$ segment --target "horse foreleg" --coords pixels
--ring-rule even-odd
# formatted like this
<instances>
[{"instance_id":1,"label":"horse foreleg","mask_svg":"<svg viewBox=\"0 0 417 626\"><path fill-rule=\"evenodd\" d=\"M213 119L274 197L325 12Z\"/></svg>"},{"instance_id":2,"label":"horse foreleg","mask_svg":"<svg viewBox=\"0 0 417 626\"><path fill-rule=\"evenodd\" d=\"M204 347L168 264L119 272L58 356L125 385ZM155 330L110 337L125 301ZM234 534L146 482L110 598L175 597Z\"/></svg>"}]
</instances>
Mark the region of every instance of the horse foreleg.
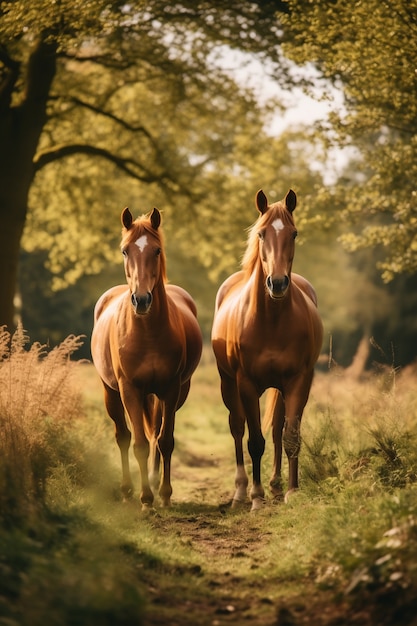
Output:
<instances>
[{"instance_id":1,"label":"horse foreleg","mask_svg":"<svg viewBox=\"0 0 417 626\"><path fill-rule=\"evenodd\" d=\"M119 448L121 456L122 476L121 490L124 499L132 498L133 493L133 486L130 473L128 454L131 440L131 434L127 426L126 422L124 409L119 392L109 387L103 381L104 391L104 400L107 411L114 423L115 429L115 438Z\"/></svg>"},{"instance_id":2,"label":"horse foreleg","mask_svg":"<svg viewBox=\"0 0 417 626\"><path fill-rule=\"evenodd\" d=\"M172 488L171 481L171 460L174 447L174 437L175 415L179 400L183 394L188 394L190 384L189 381L185 385L184 391L182 392L180 387L176 385L173 386L168 396L165 397L162 403L163 410L162 413L162 421L161 430L158 440L158 445L162 458L162 474L159 492L163 507L169 507L171 503Z\"/></svg>"},{"instance_id":3,"label":"horse foreleg","mask_svg":"<svg viewBox=\"0 0 417 626\"><path fill-rule=\"evenodd\" d=\"M281 392L277 392L277 397L273 413L272 428L272 435L274 447L274 453L273 470L270 482L270 487L274 500L282 500L284 496L283 491L281 475L282 455L282 435L285 419L285 407Z\"/></svg>"},{"instance_id":4,"label":"horse foreleg","mask_svg":"<svg viewBox=\"0 0 417 626\"><path fill-rule=\"evenodd\" d=\"M261 480L261 461L265 448L265 440L262 434L260 418L259 396L254 386L249 380L241 378L238 383L240 399L245 411L249 434L248 439L248 449L252 462L253 483L250 494L252 502L252 511L262 507L265 495Z\"/></svg>"},{"instance_id":5,"label":"horse foreleg","mask_svg":"<svg viewBox=\"0 0 417 626\"><path fill-rule=\"evenodd\" d=\"M235 492L232 501L232 508L239 506L246 501L247 496L248 478L244 465L243 442L243 438L245 430L245 418L242 410L235 380L229 377L219 369L221 380L221 387L222 397L225 405L229 410L229 425L230 431L234 440L235 448L236 469L235 478Z\"/></svg>"},{"instance_id":6,"label":"horse foreleg","mask_svg":"<svg viewBox=\"0 0 417 626\"><path fill-rule=\"evenodd\" d=\"M288 490L285 496L285 501L288 500L289 495L298 489L298 459L301 446L301 434L300 434L302 414L307 401L312 380L312 373L311 375L298 381L294 384L289 392L285 394L285 420L283 432L283 442L289 465L289 475Z\"/></svg>"},{"instance_id":7,"label":"horse foreleg","mask_svg":"<svg viewBox=\"0 0 417 626\"><path fill-rule=\"evenodd\" d=\"M152 490L155 495L158 491L160 484L160 460L161 456L158 444L158 439L162 422L162 411L161 404L158 398L150 395L145 398L145 412L150 428L151 433L150 442L149 475L149 479Z\"/></svg>"},{"instance_id":8,"label":"horse foreleg","mask_svg":"<svg viewBox=\"0 0 417 626\"><path fill-rule=\"evenodd\" d=\"M232 507L234 508L245 502L247 497L248 479L244 464L243 443L243 439L245 427L245 422L240 415L230 411L229 416L229 425L231 433L234 439L235 449L236 470L235 477L235 491L232 502Z\"/></svg>"},{"instance_id":9,"label":"horse foreleg","mask_svg":"<svg viewBox=\"0 0 417 626\"><path fill-rule=\"evenodd\" d=\"M301 446L301 437L300 432L301 416L295 415L292 419L286 418L285 421L283 435L284 448L288 459L289 469L289 475L288 490L285 496L285 501L287 501L290 494L298 489L298 458Z\"/></svg>"},{"instance_id":10,"label":"horse foreleg","mask_svg":"<svg viewBox=\"0 0 417 626\"><path fill-rule=\"evenodd\" d=\"M141 489L140 498L143 509L148 509L153 503L154 497L149 483L148 462L150 446L145 427L145 423L144 400L143 393L129 384L125 383L121 388L121 395L124 407L129 416L131 422L134 435L134 443L133 448L135 456L139 466L141 478Z\"/></svg>"}]
</instances>

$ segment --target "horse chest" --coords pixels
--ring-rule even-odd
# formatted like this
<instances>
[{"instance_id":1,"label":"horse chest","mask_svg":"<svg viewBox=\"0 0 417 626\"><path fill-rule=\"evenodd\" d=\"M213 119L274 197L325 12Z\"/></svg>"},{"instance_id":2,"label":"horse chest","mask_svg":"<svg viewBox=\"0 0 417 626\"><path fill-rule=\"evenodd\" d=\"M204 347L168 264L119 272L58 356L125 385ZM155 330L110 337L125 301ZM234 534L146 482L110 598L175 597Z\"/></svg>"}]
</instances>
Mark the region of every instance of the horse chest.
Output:
<instances>
[{"instance_id":1,"label":"horse chest","mask_svg":"<svg viewBox=\"0 0 417 626\"><path fill-rule=\"evenodd\" d=\"M149 345L147 341L139 345L121 348L119 352L120 368L123 375L133 381L138 386L143 386L155 388L161 385L164 386L171 380L177 376L181 369L182 359L182 351L180 345L171 344L155 345L156 344Z\"/></svg>"},{"instance_id":2,"label":"horse chest","mask_svg":"<svg viewBox=\"0 0 417 626\"><path fill-rule=\"evenodd\" d=\"M254 342L252 338L248 337L241 342L239 347L241 368L246 375L253 380L257 380L260 387L275 386L277 380L293 376L302 370L305 366L304 351L300 344L300 349L296 349L299 344L299 337L289 334L278 337L271 332L264 337L262 341Z\"/></svg>"}]
</instances>

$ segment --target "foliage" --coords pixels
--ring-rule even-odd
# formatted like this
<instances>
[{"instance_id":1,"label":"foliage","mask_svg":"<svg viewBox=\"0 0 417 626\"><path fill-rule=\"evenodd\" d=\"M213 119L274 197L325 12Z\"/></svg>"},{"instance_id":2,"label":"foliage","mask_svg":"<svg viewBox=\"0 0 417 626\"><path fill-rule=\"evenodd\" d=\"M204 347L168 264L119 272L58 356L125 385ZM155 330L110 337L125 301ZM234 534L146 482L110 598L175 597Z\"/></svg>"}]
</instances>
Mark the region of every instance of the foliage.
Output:
<instances>
[{"instance_id":1,"label":"foliage","mask_svg":"<svg viewBox=\"0 0 417 626\"><path fill-rule=\"evenodd\" d=\"M85 519L76 503L73 490L75 484L80 489L85 480L87 448L77 434L83 414L81 391L73 374L81 365L70 360L71 355L81 346L81 337L70 336L50 352L38 343L28 346L29 338L20 325L12 336L3 328L0 334L0 424L1 433L0 490L0 620L5 623L40 626L47 620L51 625L76 624L91 626L98 624L140 626L142 600L132 582L132 568L119 547L99 528L93 528ZM108 552L103 555L99 549L100 541L106 541Z\"/></svg>"},{"instance_id":2,"label":"foliage","mask_svg":"<svg viewBox=\"0 0 417 626\"><path fill-rule=\"evenodd\" d=\"M286 34L285 53L298 63L313 63L327 83L342 88L345 97L343 109L333 112L330 122L336 144L355 146L359 151L355 175L349 179L343 178L335 195L343 193L346 198L345 219L358 222L357 230L341 237L349 251L364 247L381 250L382 256L378 263L386 282L402 272L415 273L417 269L417 219L416 215L417 119L416 101L417 79L415 71L417 55L416 33L417 3L395 0L343 3L330 1L317 3L303 0L290 0L290 17L282 16ZM326 91L326 82L322 82L320 92Z\"/></svg>"},{"instance_id":3,"label":"foliage","mask_svg":"<svg viewBox=\"0 0 417 626\"><path fill-rule=\"evenodd\" d=\"M233 492L234 470L233 443L212 357L206 352L193 380L189 401L178 414L173 465L174 506L169 511L158 508L148 516L139 516L137 500L125 506L113 495L120 472L120 461L109 418L105 418L100 385L91 365L74 365L68 358L68 350L75 342L70 338L56 364L50 387L51 392L57 371L78 374L73 391L84 395L77 417L69 420L54 410L60 403L52 392L44 409L60 426L49 439L43 455L48 466L45 489L36 493L42 504L30 516L25 491L14 492L27 516L14 517L15 523L0 525L0 615L4 622L36 625L44 623L94 626L98 624L133 625L166 623L207 626L223 616L232 624L282 623L284 614L295 623L308 622L324 626L334 623L407 624L415 614L416 487L415 417L416 413L415 370L397 372L387 369L358 382L348 378L341 368L317 375L302 426L301 489L287 504L274 505L267 499L264 510L250 516L249 508L232 512L227 504ZM14 366L13 380L17 399L26 383L44 377L43 362L51 353L38 360L38 346L29 347L21 329L14 338L15 352L11 352L10 335L1 334L2 376ZM270 433L262 468L265 486L272 458ZM13 418L21 430L42 430L38 421L22 421L19 414ZM2 490L2 522L12 517ZM72 393L61 404L72 414ZM2 384L0 398L4 393L10 389Z\"/></svg>"},{"instance_id":4,"label":"foliage","mask_svg":"<svg viewBox=\"0 0 417 626\"><path fill-rule=\"evenodd\" d=\"M114 179L124 171L123 187L138 181L129 196L143 196L145 187L150 186L152 201L157 203L162 193L165 200L186 206L189 215L202 194L194 183L209 165L212 169L221 155L230 150L245 127L252 123L260 129L259 108L251 91L239 85L216 61L225 44L269 56L275 53L267 48L267 41L280 35L272 16L274 4L216 2L199 6L187 0L169 5L159 0L144 3L61 3L46 11L44 0L36 0L27 11L25 0L12 3L2 3L1 39L4 52L0 60L5 85L14 67L17 72L9 89L13 92L13 110L25 99L25 71L29 81L37 81L37 75L30 76L31 61L39 41L54 45L49 54L56 55L56 74L47 102L47 116L33 160L33 171L38 175L30 202L32 213L25 245L27 249L41 248L50 251L50 266L56 274L60 271L59 285L72 283L86 271L94 273L111 257L111 242L107 241L106 225L93 231L86 226L94 222L99 226L103 213L110 211L109 189L116 198ZM99 181L103 180L101 193L91 189L91 180ZM45 203L45 192L48 188L56 191ZM99 242L103 244L99 254L91 254ZM79 244L76 250L67 246L75 241Z\"/></svg>"}]
</instances>

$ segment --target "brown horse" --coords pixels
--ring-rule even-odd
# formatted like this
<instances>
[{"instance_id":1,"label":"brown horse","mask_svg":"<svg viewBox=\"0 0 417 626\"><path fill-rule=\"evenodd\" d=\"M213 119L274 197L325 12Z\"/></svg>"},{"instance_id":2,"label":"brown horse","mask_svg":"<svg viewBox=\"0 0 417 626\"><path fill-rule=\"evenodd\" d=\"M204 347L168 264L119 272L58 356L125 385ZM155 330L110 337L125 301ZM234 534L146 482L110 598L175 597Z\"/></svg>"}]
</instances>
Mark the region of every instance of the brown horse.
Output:
<instances>
[{"instance_id":1,"label":"brown horse","mask_svg":"<svg viewBox=\"0 0 417 626\"><path fill-rule=\"evenodd\" d=\"M134 221L128 207L121 213L123 226L121 248L123 256L127 284L113 287L101 296L95 307L95 322L92 336L91 347L94 364L103 382L106 408L115 425L115 436L120 449L122 466L122 492L125 497L131 497L133 490L128 458L131 436L125 417L127 412L134 435L134 453L139 465L142 485L140 497L143 508L151 507L154 499L153 491L159 486L159 462L162 455L163 466L159 492L163 506L169 506L172 492L170 475L171 457L174 446L174 429L175 413L184 403L188 395L191 377L200 360L202 348L202 336L196 317L196 307L190 295L180 287L166 283L166 261L160 225L161 215L155 208L149 217L144 216ZM150 450L153 454L149 476L148 465Z\"/></svg>"},{"instance_id":2,"label":"brown horse","mask_svg":"<svg viewBox=\"0 0 417 626\"><path fill-rule=\"evenodd\" d=\"M248 449L252 460L253 484L251 491L252 511L262 506L264 491L261 481L261 460L265 447L265 440L261 430L259 398L265 390L272 388L267 397L271 417L274 446L274 463L270 487L274 497L279 500L283 495L281 480L282 441L289 461L289 487L287 495L298 488L298 458L300 447L300 424L311 386L315 364L321 349L323 332L314 289L306 279L291 272L297 233L292 214L296 206L296 194L290 189L284 201L269 205L265 195L261 189L255 199L260 215L250 232L242 270L229 277L218 290L212 333L212 343L221 379L222 398L229 411L230 430L235 442L237 468L233 505L246 500L248 477L245 469L242 443L246 423L248 428Z\"/></svg>"}]
</instances>

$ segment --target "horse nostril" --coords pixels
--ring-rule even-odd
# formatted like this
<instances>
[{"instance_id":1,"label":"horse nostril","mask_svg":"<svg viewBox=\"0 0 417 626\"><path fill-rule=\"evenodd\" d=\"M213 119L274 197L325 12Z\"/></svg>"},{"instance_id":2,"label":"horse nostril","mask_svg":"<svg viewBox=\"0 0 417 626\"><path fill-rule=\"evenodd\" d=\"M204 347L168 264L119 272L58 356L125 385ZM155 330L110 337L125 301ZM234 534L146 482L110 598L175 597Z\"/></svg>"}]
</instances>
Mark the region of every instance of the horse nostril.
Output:
<instances>
[{"instance_id":1,"label":"horse nostril","mask_svg":"<svg viewBox=\"0 0 417 626\"><path fill-rule=\"evenodd\" d=\"M136 308L138 304L138 302L135 294L133 293L132 292L131 299L132 305Z\"/></svg>"}]
</instances>

